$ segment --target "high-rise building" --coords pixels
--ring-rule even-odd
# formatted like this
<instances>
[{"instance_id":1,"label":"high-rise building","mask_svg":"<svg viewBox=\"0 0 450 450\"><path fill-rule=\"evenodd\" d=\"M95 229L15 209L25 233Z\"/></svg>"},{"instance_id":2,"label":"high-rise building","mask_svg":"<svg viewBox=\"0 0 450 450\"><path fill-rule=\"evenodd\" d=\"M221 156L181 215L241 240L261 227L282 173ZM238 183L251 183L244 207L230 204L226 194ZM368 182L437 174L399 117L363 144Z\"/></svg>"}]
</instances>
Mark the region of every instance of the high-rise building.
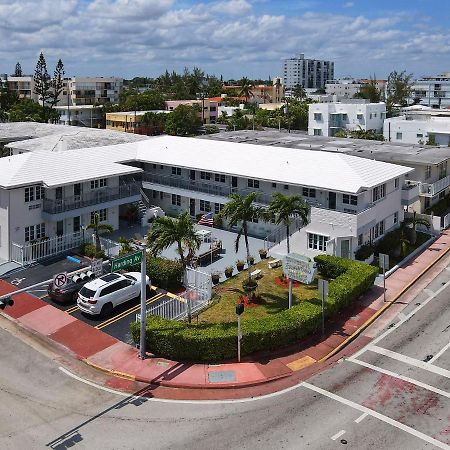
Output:
<instances>
[{"instance_id":1,"label":"high-rise building","mask_svg":"<svg viewBox=\"0 0 450 450\"><path fill-rule=\"evenodd\" d=\"M314 59L305 59L304 54L299 54L299 55L291 58L283 59L283 77L285 88L290 89L297 85L301 85L305 88L323 89L327 80L334 80L334 62Z\"/></svg>"}]
</instances>

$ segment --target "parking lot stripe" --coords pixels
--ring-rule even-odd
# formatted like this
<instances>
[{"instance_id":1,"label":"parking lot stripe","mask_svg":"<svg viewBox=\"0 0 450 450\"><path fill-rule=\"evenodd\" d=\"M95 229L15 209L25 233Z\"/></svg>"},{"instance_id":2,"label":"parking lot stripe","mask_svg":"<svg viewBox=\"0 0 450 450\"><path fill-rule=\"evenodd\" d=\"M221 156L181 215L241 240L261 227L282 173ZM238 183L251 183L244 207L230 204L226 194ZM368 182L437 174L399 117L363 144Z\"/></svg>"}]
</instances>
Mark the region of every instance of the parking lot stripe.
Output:
<instances>
[{"instance_id":1,"label":"parking lot stripe","mask_svg":"<svg viewBox=\"0 0 450 450\"><path fill-rule=\"evenodd\" d=\"M450 349L450 342L442 348L438 353L435 354L433 358L428 361L428 364L432 364L444 353L449 349Z\"/></svg>"},{"instance_id":2,"label":"parking lot stripe","mask_svg":"<svg viewBox=\"0 0 450 450\"><path fill-rule=\"evenodd\" d=\"M96 329L101 329L107 326L120 320L124 317L137 311L140 309L140 304L136 305L129 309L95 326ZM148 300L147 300L146 304L148 305L166 295L166 293L161 293L152 298Z\"/></svg>"},{"instance_id":3,"label":"parking lot stripe","mask_svg":"<svg viewBox=\"0 0 450 450\"><path fill-rule=\"evenodd\" d=\"M69 314L70 314L78 310L79 309L77 305L75 306L74 306L64 311Z\"/></svg>"}]
</instances>

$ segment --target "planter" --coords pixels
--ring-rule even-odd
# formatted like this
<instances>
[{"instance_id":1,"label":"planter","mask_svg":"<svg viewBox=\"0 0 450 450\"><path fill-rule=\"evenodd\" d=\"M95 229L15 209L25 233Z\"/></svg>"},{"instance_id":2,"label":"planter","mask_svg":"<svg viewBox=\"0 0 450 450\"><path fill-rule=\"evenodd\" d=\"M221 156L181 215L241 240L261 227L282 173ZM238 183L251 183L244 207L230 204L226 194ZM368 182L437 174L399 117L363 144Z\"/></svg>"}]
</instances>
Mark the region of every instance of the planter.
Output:
<instances>
[{"instance_id":1,"label":"planter","mask_svg":"<svg viewBox=\"0 0 450 450\"><path fill-rule=\"evenodd\" d=\"M261 259L266 259L267 257L267 251L264 251L260 250L259 253Z\"/></svg>"},{"instance_id":2,"label":"planter","mask_svg":"<svg viewBox=\"0 0 450 450\"><path fill-rule=\"evenodd\" d=\"M225 271L225 274L226 278L231 278L233 275L233 271Z\"/></svg>"},{"instance_id":3,"label":"planter","mask_svg":"<svg viewBox=\"0 0 450 450\"><path fill-rule=\"evenodd\" d=\"M255 259L252 255L249 259L249 263L250 265L254 265Z\"/></svg>"},{"instance_id":4,"label":"planter","mask_svg":"<svg viewBox=\"0 0 450 450\"><path fill-rule=\"evenodd\" d=\"M236 264L237 270L240 272L244 270L244 268L245 264Z\"/></svg>"},{"instance_id":5,"label":"planter","mask_svg":"<svg viewBox=\"0 0 450 450\"><path fill-rule=\"evenodd\" d=\"M220 274L213 274L211 277L213 284L218 284L220 280Z\"/></svg>"}]
</instances>

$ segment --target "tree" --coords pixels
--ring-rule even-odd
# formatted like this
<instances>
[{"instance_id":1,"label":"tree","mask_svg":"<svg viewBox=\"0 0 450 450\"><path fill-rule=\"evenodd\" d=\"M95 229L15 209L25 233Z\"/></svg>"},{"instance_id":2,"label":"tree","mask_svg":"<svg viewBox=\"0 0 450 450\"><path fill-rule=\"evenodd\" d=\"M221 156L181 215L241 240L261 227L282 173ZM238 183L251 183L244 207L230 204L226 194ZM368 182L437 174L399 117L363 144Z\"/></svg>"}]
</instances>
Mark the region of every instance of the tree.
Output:
<instances>
[{"instance_id":1,"label":"tree","mask_svg":"<svg viewBox=\"0 0 450 450\"><path fill-rule=\"evenodd\" d=\"M154 220L151 230L147 237L148 246L151 254L155 256L176 243L177 248L177 252L180 258L184 271L188 263L187 255L184 254L185 248L189 254L194 254L200 248L201 240L196 233L196 229L188 211L184 211L176 218L165 216L159 217Z\"/></svg>"},{"instance_id":2,"label":"tree","mask_svg":"<svg viewBox=\"0 0 450 450\"><path fill-rule=\"evenodd\" d=\"M305 88L301 85L300 84L296 84L293 88L292 92L292 96L296 99L303 100L307 96Z\"/></svg>"},{"instance_id":3,"label":"tree","mask_svg":"<svg viewBox=\"0 0 450 450\"><path fill-rule=\"evenodd\" d=\"M376 79L371 77L368 83L365 83L361 88L359 93L353 97L358 98L368 99L372 103L377 103L381 101L381 91L377 88Z\"/></svg>"},{"instance_id":4,"label":"tree","mask_svg":"<svg viewBox=\"0 0 450 450\"><path fill-rule=\"evenodd\" d=\"M63 62L59 59L55 68L54 75L53 79L51 80L51 84L49 96L50 109L52 109L57 105L60 100L59 97L63 90L63 79L65 72Z\"/></svg>"},{"instance_id":5,"label":"tree","mask_svg":"<svg viewBox=\"0 0 450 450\"><path fill-rule=\"evenodd\" d=\"M1 120L6 120L7 116L6 112L18 102L18 95L14 92L9 89L9 85L7 80L2 81L0 77L0 110L2 113L2 117L5 118Z\"/></svg>"},{"instance_id":6,"label":"tree","mask_svg":"<svg viewBox=\"0 0 450 450\"><path fill-rule=\"evenodd\" d=\"M52 95L51 90L52 85L50 77L48 73L46 62L43 54L41 51L35 70L34 81L35 85L34 89L34 93L38 95L39 99L42 101L43 113L43 121L46 122L46 102L50 99Z\"/></svg>"},{"instance_id":7,"label":"tree","mask_svg":"<svg viewBox=\"0 0 450 450\"><path fill-rule=\"evenodd\" d=\"M202 121L199 115L200 111L198 105L188 106L190 105L179 105L175 110L168 114L166 118L166 125L165 130L167 134L179 136L190 136L198 134L199 130L202 125Z\"/></svg>"},{"instance_id":8,"label":"tree","mask_svg":"<svg viewBox=\"0 0 450 450\"><path fill-rule=\"evenodd\" d=\"M429 220L424 217L418 217L416 212L414 212L412 217L404 219L404 223L408 228L409 236L409 240L412 246L416 243L417 239L417 233L416 229L417 225L422 225L426 227L428 230L431 226L431 222L430 224Z\"/></svg>"},{"instance_id":9,"label":"tree","mask_svg":"<svg viewBox=\"0 0 450 450\"><path fill-rule=\"evenodd\" d=\"M166 113L157 113L149 111L144 114L141 119L141 126L144 128L147 135L153 135L162 134L164 130L166 119Z\"/></svg>"},{"instance_id":10,"label":"tree","mask_svg":"<svg viewBox=\"0 0 450 450\"><path fill-rule=\"evenodd\" d=\"M412 89L412 81L413 77L412 74L407 74L405 70L399 73L397 71L393 71L388 75L387 86L387 109L390 116L392 113L393 105L408 106L408 100L411 95Z\"/></svg>"},{"instance_id":11,"label":"tree","mask_svg":"<svg viewBox=\"0 0 450 450\"><path fill-rule=\"evenodd\" d=\"M252 91L253 87L254 87L252 83L247 77L243 77L240 81L239 83L240 87L239 95L245 97L246 103L250 100L248 99L253 96L253 92Z\"/></svg>"},{"instance_id":12,"label":"tree","mask_svg":"<svg viewBox=\"0 0 450 450\"><path fill-rule=\"evenodd\" d=\"M290 254L290 226L293 218L300 218L304 226L308 224L309 220L310 207L300 195L294 195L288 196L278 192L273 193L271 201L268 208L267 213L270 217L274 217L276 225L283 225L286 227L287 245L287 253ZM292 307L292 280L289 278L289 307Z\"/></svg>"},{"instance_id":13,"label":"tree","mask_svg":"<svg viewBox=\"0 0 450 450\"><path fill-rule=\"evenodd\" d=\"M36 122L44 122L44 113L43 108L41 105L30 99L22 99L16 103L11 106L8 113L10 122L25 122L29 121ZM52 118L54 113L53 112L51 116Z\"/></svg>"},{"instance_id":14,"label":"tree","mask_svg":"<svg viewBox=\"0 0 450 450\"><path fill-rule=\"evenodd\" d=\"M102 224L100 221L100 217L99 213L95 213L93 219L92 223L90 223L87 227L87 229L92 229L95 237L96 247L96 254L100 253L101 251L100 237L99 234L101 232L105 232L109 233L113 231L113 227L111 225L107 224Z\"/></svg>"},{"instance_id":15,"label":"tree","mask_svg":"<svg viewBox=\"0 0 450 450\"><path fill-rule=\"evenodd\" d=\"M21 65L18 61L15 66L14 76L17 77L22 77L22 70Z\"/></svg>"},{"instance_id":16,"label":"tree","mask_svg":"<svg viewBox=\"0 0 450 450\"><path fill-rule=\"evenodd\" d=\"M229 226L232 227L239 225L240 226L235 243L235 251L238 252L240 239L243 234L246 247L248 270L248 280L251 281L251 266L248 236L248 223L255 219L264 218L264 215L262 207L256 206L254 202L256 201L258 194L255 192L251 192L245 197L239 194L233 194L229 196L229 200L222 209L218 216L221 219L226 218Z\"/></svg>"}]
</instances>

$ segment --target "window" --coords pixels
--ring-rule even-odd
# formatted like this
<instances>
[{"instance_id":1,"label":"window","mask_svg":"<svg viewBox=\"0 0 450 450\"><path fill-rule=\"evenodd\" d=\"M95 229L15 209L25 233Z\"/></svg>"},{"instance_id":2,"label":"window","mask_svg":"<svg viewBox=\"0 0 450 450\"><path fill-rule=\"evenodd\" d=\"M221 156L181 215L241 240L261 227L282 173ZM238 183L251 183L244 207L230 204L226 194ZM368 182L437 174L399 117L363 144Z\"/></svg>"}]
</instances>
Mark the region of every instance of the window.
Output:
<instances>
[{"instance_id":1,"label":"window","mask_svg":"<svg viewBox=\"0 0 450 450\"><path fill-rule=\"evenodd\" d=\"M429 164L427 167L426 165L425 174L425 179L427 179L431 177L431 167Z\"/></svg>"},{"instance_id":2,"label":"window","mask_svg":"<svg viewBox=\"0 0 450 450\"><path fill-rule=\"evenodd\" d=\"M321 136L322 134L322 130L320 129L315 128L314 131L314 136Z\"/></svg>"},{"instance_id":3,"label":"window","mask_svg":"<svg viewBox=\"0 0 450 450\"><path fill-rule=\"evenodd\" d=\"M157 165L156 164L152 164L152 168L155 169L157 168Z\"/></svg>"},{"instance_id":4,"label":"window","mask_svg":"<svg viewBox=\"0 0 450 450\"><path fill-rule=\"evenodd\" d=\"M363 243L363 234L359 234L358 237L358 246L361 246Z\"/></svg>"},{"instance_id":5,"label":"window","mask_svg":"<svg viewBox=\"0 0 450 450\"><path fill-rule=\"evenodd\" d=\"M304 187L302 190L303 196L315 198L316 196L316 190L312 188L310 188Z\"/></svg>"},{"instance_id":6,"label":"window","mask_svg":"<svg viewBox=\"0 0 450 450\"><path fill-rule=\"evenodd\" d=\"M376 239L384 234L384 220L378 223L371 229L372 239Z\"/></svg>"},{"instance_id":7,"label":"window","mask_svg":"<svg viewBox=\"0 0 450 450\"><path fill-rule=\"evenodd\" d=\"M164 166L162 165L159 166L161 171L162 170L164 169Z\"/></svg>"},{"instance_id":8,"label":"window","mask_svg":"<svg viewBox=\"0 0 450 450\"><path fill-rule=\"evenodd\" d=\"M161 191L159 192L160 200L162 200L164 199L164 192Z\"/></svg>"},{"instance_id":9,"label":"window","mask_svg":"<svg viewBox=\"0 0 450 450\"><path fill-rule=\"evenodd\" d=\"M45 237L45 223L41 223L41 224L34 225L25 227L25 242L28 242Z\"/></svg>"},{"instance_id":10,"label":"window","mask_svg":"<svg viewBox=\"0 0 450 450\"><path fill-rule=\"evenodd\" d=\"M357 119L359 120L363 120L364 117L363 114L357 114Z\"/></svg>"},{"instance_id":11,"label":"window","mask_svg":"<svg viewBox=\"0 0 450 450\"><path fill-rule=\"evenodd\" d=\"M25 202L29 202L34 201L34 195L35 193L34 186L32 187L26 187L25 190Z\"/></svg>"},{"instance_id":12,"label":"window","mask_svg":"<svg viewBox=\"0 0 450 450\"><path fill-rule=\"evenodd\" d=\"M180 195L172 194L172 205L181 206L181 197Z\"/></svg>"},{"instance_id":13,"label":"window","mask_svg":"<svg viewBox=\"0 0 450 450\"><path fill-rule=\"evenodd\" d=\"M310 249L322 251L326 251L326 244L330 237L311 233L308 233L308 248Z\"/></svg>"},{"instance_id":14,"label":"window","mask_svg":"<svg viewBox=\"0 0 450 450\"><path fill-rule=\"evenodd\" d=\"M322 114L320 113L314 113L314 120L319 121L323 120L322 119Z\"/></svg>"},{"instance_id":15,"label":"window","mask_svg":"<svg viewBox=\"0 0 450 450\"><path fill-rule=\"evenodd\" d=\"M343 194L343 203L346 204L357 206L358 202L358 197L353 195Z\"/></svg>"},{"instance_id":16,"label":"window","mask_svg":"<svg viewBox=\"0 0 450 450\"><path fill-rule=\"evenodd\" d=\"M211 210L211 206L209 201L201 200L200 201L200 211L206 212L210 212Z\"/></svg>"},{"instance_id":17,"label":"window","mask_svg":"<svg viewBox=\"0 0 450 450\"><path fill-rule=\"evenodd\" d=\"M81 225L81 217L79 216L77 216L73 218L73 232L75 233L80 231Z\"/></svg>"},{"instance_id":18,"label":"window","mask_svg":"<svg viewBox=\"0 0 450 450\"><path fill-rule=\"evenodd\" d=\"M372 193L372 201L375 202L385 197L386 193L386 186L385 184L374 187Z\"/></svg>"},{"instance_id":19,"label":"window","mask_svg":"<svg viewBox=\"0 0 450 450\"><path fill-rule=\"evenodd\" d=\"M258 223L259 221L259 219L255 217L250 220L250 221L254 223Z\"/></svg>"},{"instance_id":20,"label":"window","mask_svg":"<svg viewBox=\"0 0 450 450\"><path fill-rule=\"evenodd\" d=\"M25 227L25 242L29 242L35 239L35 237L34 226L27 226L29 227Z\"/></svg>"},{"instance_id":21,"label":"window","mask_svg":"<svg viewBox=\"0 0 450 450\"><path fill-rule=\"evenodd\" d=\"M107 220L107 209L102 209L100 210L91 212L91 223L94 223L94 218L96 213L100 214L99 215L99 221L102 222Z\"/></svg>"},{"instance_id":22,"label":"window","mask_svg":"<svg viewBox=\"0 0 450 450\"><path fill-rule=\"evenodd\" d=\"M200 174L200 178L206 180L210 180L211 178L211 173L207 172L205 172L201 171Z\"/></svg>"},{"instance_id":23,"label":"window","mask_svg":"<svg viewBox=\"0 0 450 450\"><path fill-rule=\"evenodd\" d=\"M399 187L399 178L396 178L394 181L394 187L397 188Z\"/></svg>"},{"instance_id":24,"label":"window","mask_svg":"<svg viewBox=\"0 0 450 450\"><path fill-rule=\"evenodd\" d=\"M214 206L214 210L215 214L219 214L223 208L224 206L223 204L215 203Z\"/></svg>"},{"instance_id":25,"label":"window","mask_svg":"<svg viewBox=\"0 0 450 450\"><path fill-rule=\"evenodd\" d=\"M393 223L396 224L398 223L398 212L395 212L393 218Z\"/></svg>"},{"instance_id":26,"label":"window","mask_svg":"<svg viewBox=\"0 0 450 450\"><path fill-rule=\"evenodd\" d=\"M35 191L35 196L36 200L44 199L45 195L45 192L43 187L41 186L36 186Z\"/></svg>"},{"instance_id":27,"label":"window","mask_svg":"<svg viewBox=\"0 0 450 450\"><path fill-rule=\"evenodd\" d=\"M36 238L39 239L44 237L45 235L45 223L40 223L42 224L38 224L35 226L36 230Z\"/></svg>"},{"instance_id":28,"label":"window","mask_svg":"<svg viewBox=\"0 0 450 450\"><path fill-rule=\"evenodd\" d=\"M276 183L272 183L272 188L276 188L277 186L277 184Z\"/></svg>"},{"instance_id":29,"label":"window","mask_svg":"<svg viewBox=\"0 0 450 450\"><path fill-rule=\"evenodd\" d=\"M423 138L423 133L417 133L416 136L418 138Z\"/></svg>"},{"instance_id":30,"label":"window","mask_svg":"<svg viewBox=\"0 0 450 450\"><path fill-rule=\"evenodd\" d=\"M396 140L402 140L402 134L401 132L397 132L396 135Z\"/></svg>"},{"instance_id":31,"label":"window","mask_svg":"<svg viewBox=\"0 0 450 450\"><path fill-rule=\"evenodd\" d=\"M259 187L259 180L249 179L248 180L248 187L253 188L259 189L260 185Z\"/></svg>"},{"instance_id":32,"label":"window","mask_svg":"<svg viewBox=\"0 0 450 450\"><path fill-rule=\"evenodd\" d=\"M154 199L158 197L158 191L154 190L152 192L152 198Z\"/></svg>"},{"instance_id":33,"label":"window","mask_svg":"<svg viewBox=\"0 0 450 450\"><path fill-rule=\"evenodd\" d=\"M106 187L107 185L107 180L106 178L102 178L102 179L91 180L90 184L90 188L92 189L96 189Z\"/></svg>"},{"instance_id":34,"label":"window","mask_svg":"<svg viewBox=\"0 0 450 450\"><path fill-rule=\"evenodd\" d=\"M180 176L181 174L181 168L173 167L172 168L172 173L173 175L177 175Z\"/></svg>"},{"instance_id":35,"label":"window","mask_svg":"<svg viewBox=\"0 0 450 450\"><path fill-rule=\"evenodd\" d=\"M284 186L284 190L289 190L289 185L285 184Z\"/></svg>"},{"instance_id":36,"label":"window","mask_svg":"<svg viewBox=\"0 0 450 450\"><path fill-rule=\"evenodd\" d=\"M218 182L225 183L225 175L221 174L215 174L215 181Z\"/></svg>"}]
</instances>

